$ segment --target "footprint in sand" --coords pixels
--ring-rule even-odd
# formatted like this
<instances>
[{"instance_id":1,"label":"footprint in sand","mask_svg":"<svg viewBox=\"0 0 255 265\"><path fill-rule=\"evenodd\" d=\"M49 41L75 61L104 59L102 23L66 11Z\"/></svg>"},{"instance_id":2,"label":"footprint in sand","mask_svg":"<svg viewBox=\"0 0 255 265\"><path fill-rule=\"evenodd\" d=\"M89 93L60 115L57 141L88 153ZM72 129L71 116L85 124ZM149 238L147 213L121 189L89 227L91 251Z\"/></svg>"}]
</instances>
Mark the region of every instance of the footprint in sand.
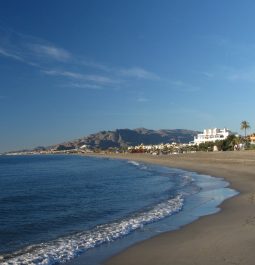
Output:
<instances>
[{"instance_id":1,"label":"footprint in sand","mask_svg":"<svg viewBox=\"0 0 255 265\"><path fill-rule=\"evenodd\" d=\"M254 204L255 202L255 193L253 193L249 195L249 199L252 204Z\"/></svg>"},{"instance_id":2,"label":"footprint in sand","mask_svg":"<svg viewBox=\"0 0 255 265\"><path fill-rule=\"evenodd\" d=\"M255 216L251 216L247 218L244 225L246 225L255 226Z\"/></svg>"}]
</instances>

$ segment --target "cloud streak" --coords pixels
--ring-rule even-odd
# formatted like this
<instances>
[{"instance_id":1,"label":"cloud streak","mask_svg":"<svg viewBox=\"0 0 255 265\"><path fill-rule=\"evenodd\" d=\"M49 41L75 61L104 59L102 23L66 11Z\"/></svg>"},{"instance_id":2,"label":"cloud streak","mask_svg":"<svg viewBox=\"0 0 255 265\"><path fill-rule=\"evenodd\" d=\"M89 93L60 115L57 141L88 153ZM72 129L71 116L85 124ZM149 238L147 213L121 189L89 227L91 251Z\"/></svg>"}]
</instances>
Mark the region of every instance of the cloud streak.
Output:
<instances>
[{"instance_id":1,"label":"cloud streak","mask_svg":"<svg viewBox=\"0 0 255 265\"><path fill-rule=\"evenodd\" d=\"M38 68L39 71L44 74L50 76L62 77L70 80L74 87L95 88L109 87L115 84L121 84L124 86L142 79L142 80L159 81L160 77L156 74L141 67L131 67L127 68L121 67L114 67L104 64L92 61L87 61L79 57L74 56L72 53L45 40L35 37L22 34L8 29L4 29L0 27L0 57L4 57L10 59Z\"/></svg>"},{"instance_id":2,"label":"cloud streak","mask_svg":"<svg viewBox=\"0 0 255 265\"><path fill-rule=\"evenodd\" d=\"M134 68L124 69L120 70L120 74L127 77L133 77L141 79L148 79L153 80L160 79L159 76L154 73L148 71L142 68L138 67L132 67Z\"/></svg>"},{"instance_id":3,"label":"cloud streak","mask_svg":"<svg viewBox=\"0 0 255 265\"><path fill-rule=\"evenodd\" d=\"M17 55L13 53L11 53L5 49L1 47L0 48L0 55L6 57L10 57L8 58L14 59L20 61L24 61L23 58L18 55Z\"/></svg>"},{"instance_id":4,"label":"cloud streak","mask_svg":"<svg viewBox=\"0 0 255 265\"><path fill-rule=\"evenodd\" d=\"M201 74L205 77L209 79L211 79L215 77L215 74L211 72L201 72Z\"/></svg>"},{"instance_id":5,"label":"cloud streak","mask_svg":"<svg viewBox=\"0 0 255 265\"><path fill-rule=\"evenodd\" d=\"M46 57L55 60L64 62L68 61L72 59L72 55L67 51L61 48L58 48L52 45L38 44L29 44L28 47L35 53L33 54L39 57Z\"/></svg>"},{"instance_id":6,"label":"cloud streak","mask_svg":"<svg viewBox=\"0 0 255 265\"><path fill-rule=\"evenodd\" d=\"M38 64L45 63L50 60L54 62L55 61L64 62L72 60L72 54L66 50L62 48L60 48L45 40L35 37L19 33L15 31L8 29L0 27L0 55L16 60L24 62L34 62Z\"/></svg>"},{"instance_id":7,"label":"cloud streak","mask_svg":"<svg viewBox=\"0 0 255 265\"><path fill-rule=\"evenodd\" d=\"M139 97L137 100L137 102L142 103L150 102L149 101L149 99L144 97Z\"/></svg>"},{"instance_id":8,"label":"cloud streak","mask_svg":"<svg viewBox=\"0 0 255 265\"><path fill-rule=\"evenodd\" d=\"M66 86L76 88L86 89L99 90L103 89L103 87L99 85L86 83L71 83Z\"/></svg>"},{"instance_id":9,"label":"cloud streak","mask_svg":"<svg viewBox=\"0 0 255 265\"><path fill-rule=\"evenodd\" d=\"M110 84L115 84L120 82L117 80L112 79L106 76L98 75L83 74L76 72L67 71L53 70L43 70L42 72L45 74L53 76L62 76L68 78L75 79L73 80L88 81L93 82L99 84L105 85Z\"/></svg>"},{"instance_id":10,"label":"cloud streak","mask_svg":"<svg viewBox=\"0 0 255 265\"><path fill-rule=\"evenodd\" d=\"M241 70L237 70L227 75L227 79L230 81L241 81L253 83L255 82L255 67L250 68L252 69Z\"/></svg>"},{"instance_id":11,"label":"cloud streak","mask_svg":"<svg viewBox=\"0 0 255 265\"><path fill-rule=\"evenodd\" d=\"M196 86L193 85L180 80L176 80L174 81L170 81L170 85L176 88L180 91L187 92L196 92L201 90L200 87Z\"/></svg>"}]
</instances>

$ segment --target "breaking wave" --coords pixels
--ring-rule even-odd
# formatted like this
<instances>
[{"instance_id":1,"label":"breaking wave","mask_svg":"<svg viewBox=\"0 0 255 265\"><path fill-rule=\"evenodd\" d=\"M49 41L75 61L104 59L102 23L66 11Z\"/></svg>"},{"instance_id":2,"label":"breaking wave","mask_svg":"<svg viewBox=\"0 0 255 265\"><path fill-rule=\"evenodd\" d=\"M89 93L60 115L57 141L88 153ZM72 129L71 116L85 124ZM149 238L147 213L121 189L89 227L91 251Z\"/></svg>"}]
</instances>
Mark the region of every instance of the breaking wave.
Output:
<instances>
[{"instance_id":1,"label":"breaking wave","mask_svg":"<svg viewBox=\"0 0 255 265\"><path fill-rule=\"evenodd\" d=\"M131 164L135 166L140 166L140 164L138 162L130 160L131 161L127 161L128 164Z\"/></svg>"},{"instance_id":2,"label":"breaking wave","mask_svg":"<svg viewBox=\"0 0 255 265\"><path fill-rule=\"evenodd\" d=\"M65 262L79 255L89 249L105 243L113 241L126 235L137 229L141 228L145 225L159 220L178 212L182 209L184 202L183 196L180 194L175 197L155 205L145 211L136 213L130 216L115 222L110 223L97 226L93 229L57 239L49 242L29 246L13 253L0 256L0 263L3 265L19 265L30 264L51 265Z\"/></svg>"}]
</instances>

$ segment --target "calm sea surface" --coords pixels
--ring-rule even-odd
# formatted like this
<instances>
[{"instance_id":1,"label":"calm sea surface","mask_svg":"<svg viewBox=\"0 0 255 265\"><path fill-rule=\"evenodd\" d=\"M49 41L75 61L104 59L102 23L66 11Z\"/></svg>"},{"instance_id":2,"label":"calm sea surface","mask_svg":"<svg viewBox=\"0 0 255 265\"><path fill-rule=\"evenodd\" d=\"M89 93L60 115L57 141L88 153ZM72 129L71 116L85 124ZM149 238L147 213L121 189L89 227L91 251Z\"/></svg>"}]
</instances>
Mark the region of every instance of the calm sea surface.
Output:
<instances>
[{"instance_id":1,"label":"calm sea surface","mask_svg":"<svg viewBox=\"0 0 255 265\"><path fill-rule=\"evenodd\" d=\"M168 230L175 229L198 218L199 216L213 213L218 211L217 206L225 199L238 194L234 190L227 188L228 183L223 180L190 172L151 165L140 164L133 161L124 161L65 155L49 156L36 156L0 156L0 264L55 264L78 260L77 257L83 254L83 264L86 264L86 253L93 253L87 259L87 264L97 264L97 251L102 253L102 259L115 252L110 247L115 245L115 251L120 251L116 245L124 247L134 242Z\"/></svg>"}]
</instances>

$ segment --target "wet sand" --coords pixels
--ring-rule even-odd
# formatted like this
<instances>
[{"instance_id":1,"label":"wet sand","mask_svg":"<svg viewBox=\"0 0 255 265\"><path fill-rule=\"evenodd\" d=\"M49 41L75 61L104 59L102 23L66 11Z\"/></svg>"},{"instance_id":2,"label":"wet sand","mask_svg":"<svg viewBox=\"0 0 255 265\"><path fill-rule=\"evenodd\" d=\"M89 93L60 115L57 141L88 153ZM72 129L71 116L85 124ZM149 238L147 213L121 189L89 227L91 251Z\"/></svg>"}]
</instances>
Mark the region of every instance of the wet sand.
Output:
<instances>
[{"instance_id":1,"label":"wet sand","mask_svg":"<svg viewBox=\"0 0 255 265\"><path fill-rule=\"evenodd\" d=\"M255 263L255 155L255 151L242 151L238 152L225 152L184 154L167 156L155 156L138 154L120 155L110 155L111 157L128 159L184 169L214 176L223 177L231 184L231 187L239 191L239 195L226 201L221 205L222 211L216 214L203 217L196 221L176 231L165 233L135 245L106 261L104 265L216 265L254 265Z\"/></svg>"}]
</instances>

